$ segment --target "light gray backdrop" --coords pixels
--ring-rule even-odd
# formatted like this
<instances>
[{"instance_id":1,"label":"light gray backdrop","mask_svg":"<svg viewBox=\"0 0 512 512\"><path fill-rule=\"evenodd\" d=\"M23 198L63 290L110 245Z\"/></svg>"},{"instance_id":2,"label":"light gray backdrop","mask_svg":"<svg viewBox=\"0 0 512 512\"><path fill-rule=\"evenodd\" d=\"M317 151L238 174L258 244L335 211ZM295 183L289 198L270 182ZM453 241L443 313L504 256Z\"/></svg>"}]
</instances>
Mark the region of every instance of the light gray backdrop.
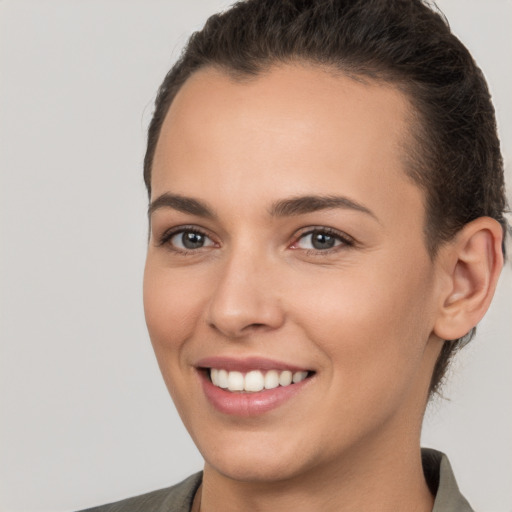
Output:
<instances>
[{"instance_id":1,"label":"light gray backdrop","mask_svg":"<svg viewBox=\"0 0 512 512\"><path fill-rule=\"evenodd\" d=\"M145 330L141 298L141 284L146 238L146 201L141 174L146 129L156 89L191 31L200 27L208 15L230 2L222 0L0 0L1 331L0 374L0 510L7 512L62 512L99 504L168 485L201 468L201 460L175 412L163 384ZM481 326L480 333L459 360L445 393L450 401L438 401L431 407L425 424L424 443L449 453L462 489L476 508L490 512L512 512L512 305L512 274L510 264L504 273L494 305ZM512 162L512 37L512 1L443 0L439 2L457 33L482 65L493 91L510 183Z\"/></svg>"}]
</instances>

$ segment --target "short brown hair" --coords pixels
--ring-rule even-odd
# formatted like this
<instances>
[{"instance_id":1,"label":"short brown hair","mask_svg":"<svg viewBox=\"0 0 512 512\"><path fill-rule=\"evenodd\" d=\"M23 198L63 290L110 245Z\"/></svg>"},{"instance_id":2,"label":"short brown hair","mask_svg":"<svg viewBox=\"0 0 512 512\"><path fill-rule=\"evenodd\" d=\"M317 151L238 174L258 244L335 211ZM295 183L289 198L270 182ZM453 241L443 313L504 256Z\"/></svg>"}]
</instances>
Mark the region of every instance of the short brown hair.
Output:
<instances>
[{"instance_id":1,"label":"short brown hair","mask_svg":"<svg viewBox=\"0 0 512 512\"><path fill-rule=\"evenodd\" d=\"M154 114L148 130L148 141L144 164L144 177L149 195L151 191L151 167L162 124L173 99L183 84L195 71L208 66L219 68L236 79L260 74L273 65L294 61L306 61L336 69L354 77L392 83L406 94L414 108L414 141L405 152L407 173L424 192L426 209L425 242L433 258L440 244L449 240L467 223L481 216L489 216L500 222L506 235L507 225L504 215L507 209L502 158L493 107L485 79L466 48L452 33L444 17L420 0L247 0L237 3L227 11L209 17L203 29L191 36L180 58L165 77L157 95ZM465 337L445 342L433 373L430 389L431 394L438 389L454 351L468 342L474 334L473 328Z\"/></svg>"}]
</instances>

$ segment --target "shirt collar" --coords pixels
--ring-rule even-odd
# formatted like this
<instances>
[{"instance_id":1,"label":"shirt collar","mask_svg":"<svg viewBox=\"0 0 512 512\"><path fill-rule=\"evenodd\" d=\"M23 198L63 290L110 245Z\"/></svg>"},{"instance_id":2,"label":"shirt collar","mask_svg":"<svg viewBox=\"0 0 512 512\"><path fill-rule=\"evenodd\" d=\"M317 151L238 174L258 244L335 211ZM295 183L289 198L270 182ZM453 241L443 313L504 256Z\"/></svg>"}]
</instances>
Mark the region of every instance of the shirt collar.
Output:
<instances>
[{"instance_id":1,"label":"shirt collar","mask_svg":"<svg viewBox=\"0 0 512 512\"><path fill-rule=\"evenodd\" d=\"M425 477L430 488L435 497L434 506L432 512L474 512L468 502L461 493L459 489L449 461L446 455L436 450L424 448L422 451L422 460Z\"/></svg>"}]
</instances>

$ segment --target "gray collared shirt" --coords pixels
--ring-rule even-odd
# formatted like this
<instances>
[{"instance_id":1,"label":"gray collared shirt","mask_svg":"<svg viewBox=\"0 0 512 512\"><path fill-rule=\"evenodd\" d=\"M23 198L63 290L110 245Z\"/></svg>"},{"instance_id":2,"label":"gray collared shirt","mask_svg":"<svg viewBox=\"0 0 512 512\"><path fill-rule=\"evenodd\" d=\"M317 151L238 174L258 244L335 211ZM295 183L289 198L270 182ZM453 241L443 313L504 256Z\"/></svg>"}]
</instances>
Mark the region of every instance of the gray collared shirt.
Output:
<instances>
[{"instance_id":1,"label":"gray collared shirt","mask_svg":"<svg viewBox=\"0 0 512 512\"><path fill-rule=\"evenodd\" d=\"M434 506L432 512L475 512L461 493L459 489L450 463L446 455L438 451L424 448L422 451L422 459L425 476L428 484L435 497Z\"/></svg>"},{"instance_id":2,"label":"gray collared shirt","mask_svg":"<svg viewBox=\"0 0 512 512\"><path fill-rule=\"evenodd\" d=\"M195 494L202 480L202 471L191 476L177 485L113 503L85 510L81 512L190 512ZM430 449L422 449L422 459L425 476L430 489L435 496L435 502L432 512L474 512L470 505L460 492L448 459L443 453Z\"/></svg>"}]
</instances>

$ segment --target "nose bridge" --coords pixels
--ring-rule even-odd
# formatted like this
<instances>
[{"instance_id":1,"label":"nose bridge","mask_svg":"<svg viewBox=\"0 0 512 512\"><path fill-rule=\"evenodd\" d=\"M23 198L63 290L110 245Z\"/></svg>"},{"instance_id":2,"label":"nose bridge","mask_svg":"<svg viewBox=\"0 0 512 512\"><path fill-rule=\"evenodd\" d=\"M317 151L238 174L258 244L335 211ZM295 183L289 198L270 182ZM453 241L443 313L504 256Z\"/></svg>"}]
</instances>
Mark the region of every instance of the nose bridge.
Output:
<instances>
[{"instance_id":1,"label":"nose bridge","mask_svg":"<svg viewBox=\"0 0 512 512\"><path fill-rule=\"evenodd\" d=\"M256 247L249 241L239 241L227 253L220 272L217 285L211 298L208 310L208 321L209 325L226 336L233 338L240 337L255 329L274 329L280 326L283 320L283 313L276 292L275 283L272 278L267 252L260 247Z\"/></svg>"}]
</instances>

